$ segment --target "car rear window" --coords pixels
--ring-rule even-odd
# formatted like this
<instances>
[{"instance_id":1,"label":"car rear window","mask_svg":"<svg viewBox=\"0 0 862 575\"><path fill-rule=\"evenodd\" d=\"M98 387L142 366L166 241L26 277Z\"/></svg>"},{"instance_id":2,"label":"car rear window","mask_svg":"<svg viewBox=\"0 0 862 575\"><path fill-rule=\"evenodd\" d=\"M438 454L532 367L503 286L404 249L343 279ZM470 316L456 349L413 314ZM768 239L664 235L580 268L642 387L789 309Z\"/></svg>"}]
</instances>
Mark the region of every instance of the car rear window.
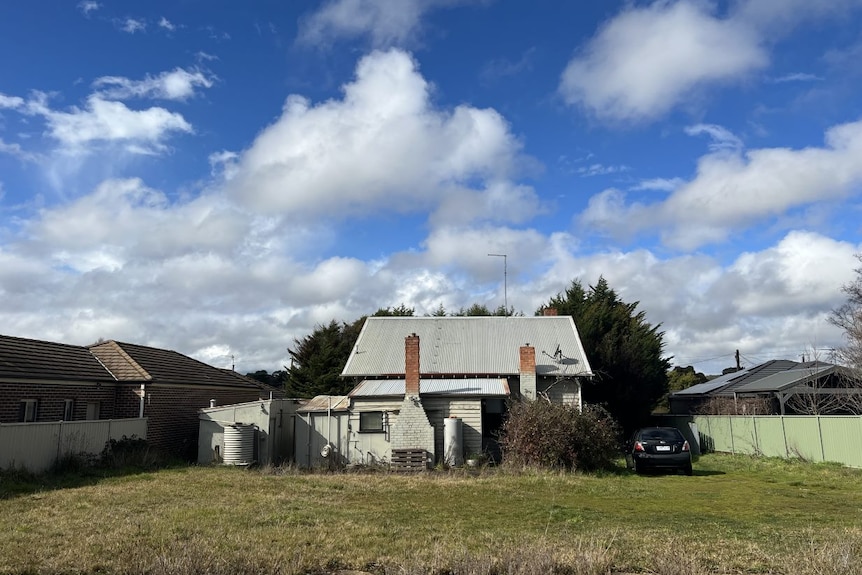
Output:
<instances>
[{"instance_id":1,"label":"car rear window","mask_svg":"<svg viewBox=\"0 0 862 575\"><path fill-rule=\"evenodd\" d=\"M683 439L680 432L676 429L646 429L641 432L641 440L648 440L677 441L682 441Z\"/></svg>"}]
</instances>

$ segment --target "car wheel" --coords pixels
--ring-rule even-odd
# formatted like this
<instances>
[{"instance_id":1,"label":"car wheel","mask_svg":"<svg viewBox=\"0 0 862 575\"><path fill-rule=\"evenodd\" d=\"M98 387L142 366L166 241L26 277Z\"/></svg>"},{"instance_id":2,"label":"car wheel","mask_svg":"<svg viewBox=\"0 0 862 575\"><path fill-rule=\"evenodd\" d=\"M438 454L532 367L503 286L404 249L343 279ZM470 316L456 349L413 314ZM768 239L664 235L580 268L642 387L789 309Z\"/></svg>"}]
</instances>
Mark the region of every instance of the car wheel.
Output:
<instances>
[{"instance_id":1,"label":"car wheel","mask_svg":"<svg viewBox=\"0 0 862 575\"><path fill-rule=\"evenodd\" d=\"M643 466L638 464L637 460L633 458L632 465L632 470L635 474L639 474L639 475L643 473Z\"/></svg>"},{"instance_id":2,"label":"car wheel","mask_svg":"<svg viewBox=\"0 0 862 575\"><path fill-rule=\"evenodd\" d=\"M691 464L688 464L684 469L684 471L685 475L690 476L694 475L693 474L693 469Z\"/></svg>"}]
</instances>

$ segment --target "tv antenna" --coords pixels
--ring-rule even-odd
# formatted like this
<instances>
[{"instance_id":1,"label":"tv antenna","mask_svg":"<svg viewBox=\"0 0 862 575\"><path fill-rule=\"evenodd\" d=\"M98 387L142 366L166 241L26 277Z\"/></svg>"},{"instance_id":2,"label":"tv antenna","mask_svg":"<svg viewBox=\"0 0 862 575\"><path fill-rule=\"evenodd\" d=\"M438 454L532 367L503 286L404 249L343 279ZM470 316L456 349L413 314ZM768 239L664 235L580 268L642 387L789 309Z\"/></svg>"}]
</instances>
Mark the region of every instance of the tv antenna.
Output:
<instances>
[{"instance_id":1,"label":"tv antenna","mask_svg":"<svg viewBox=\"0 0 862 575\"><path fill-rule=\"evenodd\" d=\"M491 257L502 257L504 260L504 305L505 315L508 316L507 286L507 254L503 254L489 253L488 256Z\"/></svg>"}]
</instances>

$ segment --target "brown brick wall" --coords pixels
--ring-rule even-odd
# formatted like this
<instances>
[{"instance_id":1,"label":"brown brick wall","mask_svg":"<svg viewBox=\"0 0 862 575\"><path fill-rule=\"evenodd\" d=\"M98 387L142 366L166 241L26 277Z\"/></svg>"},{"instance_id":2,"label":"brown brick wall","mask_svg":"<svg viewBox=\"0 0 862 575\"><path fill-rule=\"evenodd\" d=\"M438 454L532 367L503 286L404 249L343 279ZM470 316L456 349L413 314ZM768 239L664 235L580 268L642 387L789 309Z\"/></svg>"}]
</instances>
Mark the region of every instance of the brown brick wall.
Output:
<instances>
[{"instance_id":1,"label":"brown brick wall","mask_svg":"<svg viewBox=\"0 0 862 575\"><path fill-rule=\"evenodd\" d=\"M108 419L118 417L115 413L115 390L113 384L78 384L0 382L0 423L18 423L20 401L24 399L38 399L37 422L58 421L63 418L64 403L66 399L74 399L73 420L85 420L88 402L100 402L100 419Z\"/></svg>"},{"instance_id":2,"label":"brown brick wall","mask_svg":"<svg viewBox=\"0 0 862 575\"><path fill-rule=\"evenodd\" d=\"M420 392L420 339L415 333L405 338L405 394L418 396Z\"/></svg>"},{"instance_id":3,"label":"brown brick wall","mask_svg":"<svg viewBox=\"0 0 862 575\"><path fill-rule=\"evenodd\" d=\"M148 419L148 443L153 446L192 459L196 458L199 427L199 409L209 407L210 399L216 399L218 406L259 400L261 391L254 389L212 389L152 384L147 386L147 395L144 414Z\"/></svg>"}]
</instances>

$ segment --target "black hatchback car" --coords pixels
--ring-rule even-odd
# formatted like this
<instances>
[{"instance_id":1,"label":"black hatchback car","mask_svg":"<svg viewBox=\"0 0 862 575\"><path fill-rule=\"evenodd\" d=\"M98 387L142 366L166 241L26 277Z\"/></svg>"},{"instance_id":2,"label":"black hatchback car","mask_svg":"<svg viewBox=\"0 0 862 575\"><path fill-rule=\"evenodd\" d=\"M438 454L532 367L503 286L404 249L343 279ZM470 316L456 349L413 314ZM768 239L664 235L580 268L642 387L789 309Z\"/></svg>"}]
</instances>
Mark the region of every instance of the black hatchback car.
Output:
<instances>
[{"instance_id":1,"label":"black hatchback car","mask_svg":"<svg viewBox=\"0 0 862 575\"><path fill-rule=\"evenodd\" d=\"M626 445L625 454L627 466L637 473L653 470L674 470L681 471L688 475L693 473L690 447L688 442L678 429L669 427L650 427L637 430Z\"/></svg>"}]
</instances>

